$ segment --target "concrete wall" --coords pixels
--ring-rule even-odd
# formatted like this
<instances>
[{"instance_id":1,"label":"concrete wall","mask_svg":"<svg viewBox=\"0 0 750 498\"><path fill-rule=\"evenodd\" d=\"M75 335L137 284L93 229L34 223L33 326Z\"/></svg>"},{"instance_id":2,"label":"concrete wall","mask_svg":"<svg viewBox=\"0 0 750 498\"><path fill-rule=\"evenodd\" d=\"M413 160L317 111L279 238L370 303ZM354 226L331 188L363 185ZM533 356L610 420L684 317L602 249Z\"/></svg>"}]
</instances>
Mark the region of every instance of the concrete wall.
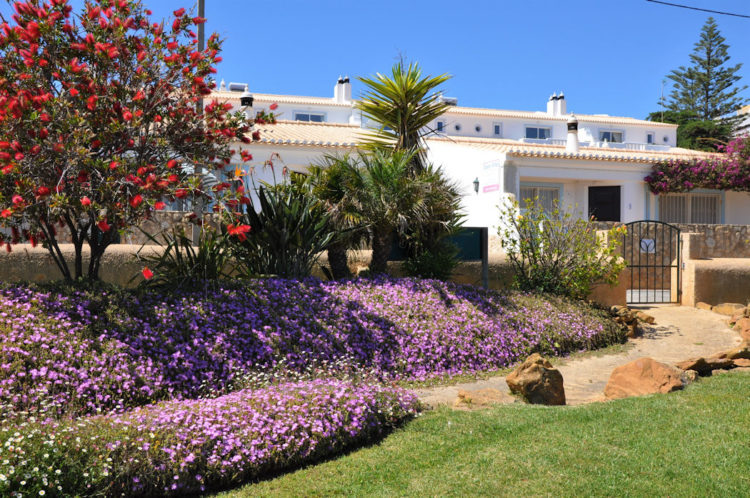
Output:
<instances>
[{"instance_id":1,"label":"concrete wall","mask_svg":"<svg viewBox=\"0 0 750 498\"><path fill-rule=\"evenodd\" d=\"M44 282L59 280L63 277L47 250L40 247L33 248L29 245L21 244L14 246L13 252L0 254L0 282L16 282L21 281ZM122 244L110 246L103 257L100 274L101 280L124 286L136 286L142 279L143 262L138 260L136 254L140 250L142 255L154 255L159 253L159 246L150 246L143 248L139 245ZM510 288L513 280L513 269L503 254L492 254L489 260L489 287L496 290ZM625 279L621 278L619 286L613 287L606 285L596 286L590 298L606 306L625 303ZM481 286L481 262L464 262L457 267L452 280L458 283ZM368 266L371 252L363 250L350 252L350 266L353 273ZM74 255L73 245L66 244L60 247L68 262L71 266ZM322 254L318 265L315 266L313 274L321 279L325 277L319 266L327 264L326 255ZM390 262L388 268L390 273L396 276L403 275L400 262ZM84 265L88 265L88 250L84 249Z\"/></svg>"},{"instance_id":2,"label":"concrete wall","mask_svg":"<svg viewBox=\"0 0 750 498\"><path fill-rule=\"evenodd\" d=\"M718 258L709 260L686 260L682 277L682 304L688 306L695 306L699 301L715 305L722 303L733 303L748 304L750 300L750 258Z\"/></svg>"}]
</instances>

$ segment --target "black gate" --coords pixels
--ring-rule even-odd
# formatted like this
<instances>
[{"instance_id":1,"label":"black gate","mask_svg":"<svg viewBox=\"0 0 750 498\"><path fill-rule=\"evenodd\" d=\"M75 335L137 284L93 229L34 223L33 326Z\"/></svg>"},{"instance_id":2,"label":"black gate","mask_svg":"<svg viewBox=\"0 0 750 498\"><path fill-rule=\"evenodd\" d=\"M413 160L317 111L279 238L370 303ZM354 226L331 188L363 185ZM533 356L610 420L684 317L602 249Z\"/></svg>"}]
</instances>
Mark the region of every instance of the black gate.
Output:
<instances>
[{"instance_id":1,"label":"black gate","mask_svg":"<svg viewBox=\"0 0 750 498\"><path fill-rule=\"evenodd\" d=\"M626 224L627 232L623 241L623 257L628 264L627 273L622 277L629 281L627 293L627 302L631 304L654 303L680 303L681 297L680 230L675 226L659 221L637 221Z\"/></svg>"}]
</instances>

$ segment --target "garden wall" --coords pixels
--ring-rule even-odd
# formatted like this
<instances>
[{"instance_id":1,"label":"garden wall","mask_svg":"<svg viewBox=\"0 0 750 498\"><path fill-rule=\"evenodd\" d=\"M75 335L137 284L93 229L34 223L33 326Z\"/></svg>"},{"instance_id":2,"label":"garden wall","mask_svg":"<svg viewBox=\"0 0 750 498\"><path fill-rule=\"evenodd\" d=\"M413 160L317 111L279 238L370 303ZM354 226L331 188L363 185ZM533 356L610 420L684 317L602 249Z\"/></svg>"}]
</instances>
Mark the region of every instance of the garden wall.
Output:
<instances>
[{"instance_id":1,"label":"garden wall","mask_svg":"<svg viewBox=\"0 0 750 498\"><path fill-rule=\"evenodd\" d=\"M708 224L673 224L684 233L698 234L693 240L692 254L695 259L706 258L750 258L750 225ZM596 222L597 229L608 229L616 224L613 222Z\"/></svg>"},{"instance_id":2,"label":"garden wall","mask_svg":"<svg viewBox=\"0 0 750 498\"><path fill-rule=\"evenodd\" d=\"M25 281L42 282L58 280L62 277L60 272L46 249L39 247L33 248L27 244L14 245L11 253L2 252L0 256L0 281L7 282ZM142 280L141 271L145 265L136 259L136 254L140 249L142 254L157 254L159 246L149 246L143 247L139 244L120 244L110 246L103 256L100 274L102 280L124 286L133 286ZM513 280L513 270L503 253L491 253L489 259L489 286L492 290L509 288ZM598 285L592 294L591 299L604 305L625 304L625 278L622 277L618 286ZM481 263L477 261L461 263L454 273L452 280L458 283L481 286ZM350 268L355 273L367 267L370 257L370 250L350 252ZM73 260L74 251L72 244L62 244L61 249L69 262ZM320 278L325 278L319 265L327 265L327 257L323 254L314 270L314 275ZM390 262L388 268L390 273L397 276L403 275L400 262ZM84 269L88 263L88 252L87 247L84 251Z\"/></svg>"}]
</instances>

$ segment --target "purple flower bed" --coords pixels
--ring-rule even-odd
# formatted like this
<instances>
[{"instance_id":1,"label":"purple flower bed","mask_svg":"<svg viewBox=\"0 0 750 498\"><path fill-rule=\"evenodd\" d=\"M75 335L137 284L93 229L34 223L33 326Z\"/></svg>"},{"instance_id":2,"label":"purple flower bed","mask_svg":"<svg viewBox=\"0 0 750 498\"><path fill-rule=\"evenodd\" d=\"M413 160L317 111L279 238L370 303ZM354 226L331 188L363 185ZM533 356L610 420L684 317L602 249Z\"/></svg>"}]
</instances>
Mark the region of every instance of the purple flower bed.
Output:
<instances>
[{"instance_id":1,"label":"purple flower bed","mask_svg":"<svg viewBox=\"0 0 750 498\"><path fill-rule=\"evenodd\" d=\"M139 295L133 292L104 288L88 292L43 290L21 286L0 288L0 409L8 416L23 411L53 415L77 415L120 410L161 400L215 396L239 388L252 373L279 370L294 372L343 369L364 372L382 380L419 380L439 376L497 369L511 364L534 351L555 355L620 342L624 335L604 314L579 303L514 293L500 294L438 281L409 279L360 280L345 282L275 280L260 280L247 287L227 287L219 290Z\"/></svg>"},{"instance_id":2,"label":"purple flower bed","mask_svg":"<svg viewBox=\"0 0 750 498\"><path fill-rule=\"evenodd\" d=\"M242 390L210 400L172 401L140 408L126 413L58 421L26 421L13 428L0 430L0 445L4 450L0 465L0 495L60 496L105 494L109 496L180 495L236 484L263 474L321 458L381 434L399 422L416 414L418 404L415 396L401 389L369 384L356 385L336 380L315 381L283 384L256 390Z\"/></svg>"}]
</instances>

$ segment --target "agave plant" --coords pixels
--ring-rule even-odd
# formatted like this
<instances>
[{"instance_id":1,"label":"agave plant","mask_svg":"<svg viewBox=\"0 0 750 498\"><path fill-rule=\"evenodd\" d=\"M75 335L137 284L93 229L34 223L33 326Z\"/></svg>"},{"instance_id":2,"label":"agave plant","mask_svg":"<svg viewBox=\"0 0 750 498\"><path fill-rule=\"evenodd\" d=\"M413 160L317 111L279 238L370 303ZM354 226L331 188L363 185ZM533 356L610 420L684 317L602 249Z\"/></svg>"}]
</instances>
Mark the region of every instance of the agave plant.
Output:
<instances>
[{"instance_id":1,"label":"agave plant","mask_svg":"<svg viewBox=\"0 0 750 498\"><path fill-rule=\"evenodd\" d=\"M235 257L238 272L245 276L275 276L287 278L303 278L309 276L320 253L327 249L334 237L334 232L331 222L331 216L324 206L312 195L306 187L296 182L273 185L262 185L256 189L260 211L256 212L252 205L247 205L237 224L251 227L248 233L238 237L231 237L232 253Z\"/></svg>"}]
</instances>

